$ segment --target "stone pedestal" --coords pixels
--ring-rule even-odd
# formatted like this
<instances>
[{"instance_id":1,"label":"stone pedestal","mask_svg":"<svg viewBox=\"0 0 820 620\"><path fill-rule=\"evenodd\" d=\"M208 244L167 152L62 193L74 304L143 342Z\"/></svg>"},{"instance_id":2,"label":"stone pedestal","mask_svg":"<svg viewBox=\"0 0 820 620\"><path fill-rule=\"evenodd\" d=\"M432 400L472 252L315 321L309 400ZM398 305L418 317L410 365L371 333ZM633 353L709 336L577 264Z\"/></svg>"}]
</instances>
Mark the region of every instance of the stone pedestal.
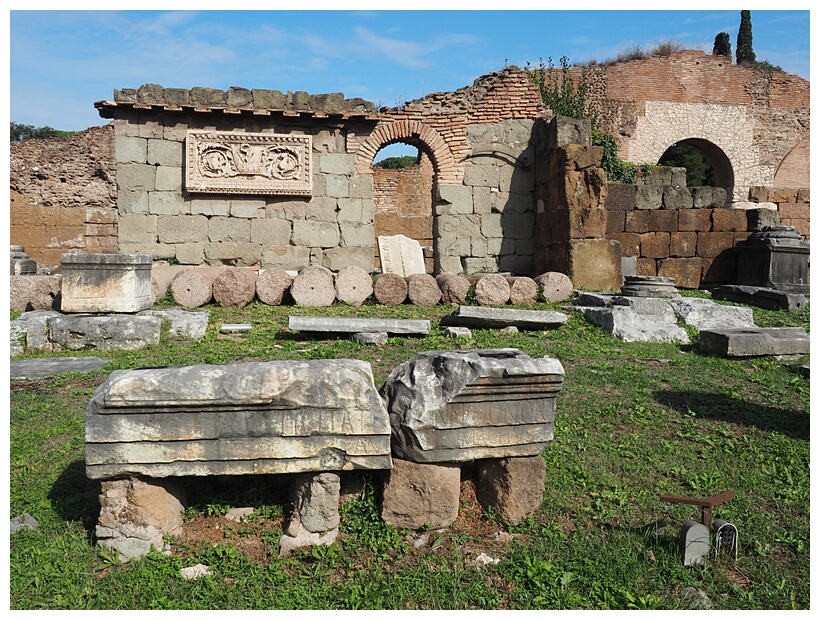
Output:
<instances>
[{"instance_id":1,"label":"stone pedestal","mask_svg":"<svg viewBox=\"0 0 820 620\"><path fill-rule=\"evenodd\" d=\"M36 275L36 262L30 258L24 251L24 247L12 245L10 248L10 275Z\"/></svg>"},{"instance_id":2,"label":"stone pedestal","mask_svg":"<svg viewBox=\"0 0 820 620\"><path fill-rule=\"evenodd\" d=\"M310 473L297 475L291 488L291 502L292 510L287 528L280 541L279 549L280 555L286 555L293 549L311 545L330 544L336 540L339 531L340 517L338 509L340 496L340 478L337 474L326 472L316 474Z\"/></svg>"},{"instance_id":3,"label":"stone pedestal","mask_svg":"<svg viewBox=\"0 0 820 620\"><path fill-rule=\"evenodd\" d=\"M801 240L795 228L791 226L768 226L755 231L749 238L735 246L737 254L737 267L736 284L755 286L808 295L810 291L809 280L809 243Z\"/></svg>"},{"instance_id":4,"label":"stone pedestal","mask_svg":"<svg viewBox=\"0 0 820 620\"><path fill-rule=\"evenodd\" d=\"M107 312L134 313L150 308L153 302L151 276L152 256L143 254L62 254L62 292L61 311L68 313L100 313Z\"/></svg>"},{"instance_id":5,"label":"stone pedestal","mask_svg":"<svg viewBox=\"0 0 820 620\"><path fill-rule=\"evenodd\" d=\"M675 298L680 296L678 290L674 284L674 279L670 277L654 276L626 276L624 284L621 288L621 295L629 297Z\"/></svg>"}]
</instances>

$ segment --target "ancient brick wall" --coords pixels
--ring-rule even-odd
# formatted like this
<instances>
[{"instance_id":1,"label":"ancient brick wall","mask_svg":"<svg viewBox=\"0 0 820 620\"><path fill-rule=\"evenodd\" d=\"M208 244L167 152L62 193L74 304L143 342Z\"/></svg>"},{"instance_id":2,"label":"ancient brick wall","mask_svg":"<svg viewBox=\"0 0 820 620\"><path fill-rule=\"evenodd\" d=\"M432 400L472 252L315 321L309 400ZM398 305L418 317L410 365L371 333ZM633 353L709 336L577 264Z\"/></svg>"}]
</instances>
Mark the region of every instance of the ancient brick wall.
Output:
<instances>
[{"instance_id":1,"label":"ancient brick wall","mask_svg":"<svg viewBox=\"0 0 820 620\"><path fill-rule=\"evenodd\" d=\"M117 251L116 174L113 153L113 126L93 127L65 138L16 142L10 145L10 244L24 246L26 253L41 266L59 265L61 254L68 252L112 253Z\"/></svg>"},{"instance_id":2,"label":"ancient brick wall","mask_svg":"<svg viewBox=\"0 0 820 620\"><path fill-rule=\"evenodd\" d=\"M595 65L587 69L590 99L605 131L617 139L621 158L638 163L656 163L665 150L677 141L694 138L706 140L718 146L730 160L734 173L734 182L730 196L737 206L754 207L749 202L749 189L754 186L771 186L775 184L775 174L795 149L794 161L787 164L789 179L780 186L808 188L808 142L810 123L810 95L809 82L797 76L777 72L769 73L724 62L724 58L697 51L685 51L665 57L654 57L609 65ZM579 78L582 68L576 67L570 70L575 79Z\"/></svg>"},{"instance_id":3,"label":"ancient brick wall","mask_svg":"<svg viewBox=\"0 0 820 620\"><path fill-rule=\"evenodd\" d=\"M420 164L400 169L386 169L373 166L374 191L375 229L376 236L404 235L417 241L424 247L433 248L433 185L434 170L429 158L422 153ZM428 271L433 271L432 253L428 261ZM376 266L380 262L377 250L375 258Z\"/></svg>"}]
</instances>

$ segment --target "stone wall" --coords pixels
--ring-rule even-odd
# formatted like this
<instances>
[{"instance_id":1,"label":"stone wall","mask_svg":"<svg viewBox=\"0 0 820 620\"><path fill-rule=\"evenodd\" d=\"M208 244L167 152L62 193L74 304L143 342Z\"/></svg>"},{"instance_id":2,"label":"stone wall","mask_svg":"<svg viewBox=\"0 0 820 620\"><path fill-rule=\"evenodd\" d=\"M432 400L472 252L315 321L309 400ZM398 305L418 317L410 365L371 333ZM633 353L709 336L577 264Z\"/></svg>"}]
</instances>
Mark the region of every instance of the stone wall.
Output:
<instances>
[{"instance_id":1,"label":"stone wall","mask_svg":"<svg viewBox=\"0 0 820 620\"><path fill-rule=\"evenodd\" d=\"M372 176L360 177L354 171L355 156L350 150L348 135L373 131L372 104L358 100L345 100L341 94L319 95L238 89L219 91L212 89L168 89L148 84L135 91L115 91L115 101L96 104L104 116L114 116L120 241L120 252L149 254L158 259L173 259L181 264L220 264L298 269L317 264L336 270L349 263L373 269L374 227ZM313 183L310 196L205 193L189 192L183 180L186 138L190 130L311 136L310 172Z\"/></svg>"},{"instance_id":2,"label":"stone wall","mask_svg":"<svg viewBox=\"0 0 820 620\"><path fill-rule=\"evenodd\" d=\"M407 103L400 109L384 109L380 111L381 121L373 133L361 140L357 153L357 171L363 175L371 174L370 165L376 153L387 144L403 142L417 147L431 159L435 173L434 226L434 253L437 272L487 272L508 271L523 275L532 275L535 239L534 234L533 164L534 156L530 143L535 119L545 112L537 89L524 71L505 70L480 77L472 86L448 93L435 93Z\"/></svg>"},{"instance_id":3,"label":"stone wall","mask_svg":"<svg viewBox=\"0 0 820 620\"><path fill-rule=\"evenodd\" d=\"M618 140L620 157L629 161L655 164L666 149L676 142L687 139L702 139L719 147L729 159L734 173L733 200L738 206L750 200L748 193L752 186L774 186L776 175L789 177L785 187L809 187L808 164L810 117L810 83L798 76L776 72L769 73L724 62L725 58L690 50L680 53L606 65L594 65L588 68L589 97L601 121L601 128ZM570 70L576 80L582 71L581 67Z\"/></svg>"},{"instance_id":4,"label":"stone wall","mask_svg":"<svg viewBox=\"0 0 820 620\"><path fill-rule=\"evenodd\" d=\"M73 251L97 252L117 252L116 173L113 154L114 150L113 126L92 127L65 138L16 142L10 144L10 241L12 245L23 245L28 256L42 266L59 265L62 253Z\"/></svg>"}]
</instances>

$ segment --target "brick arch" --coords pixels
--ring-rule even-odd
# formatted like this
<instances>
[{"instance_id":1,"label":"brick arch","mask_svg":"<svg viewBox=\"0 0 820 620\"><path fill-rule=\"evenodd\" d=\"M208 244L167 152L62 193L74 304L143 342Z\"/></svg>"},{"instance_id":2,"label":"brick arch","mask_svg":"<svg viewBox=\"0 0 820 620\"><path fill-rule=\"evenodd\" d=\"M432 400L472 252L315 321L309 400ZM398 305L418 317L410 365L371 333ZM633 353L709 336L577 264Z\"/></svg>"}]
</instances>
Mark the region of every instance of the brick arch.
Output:
<instances>
[{"instance_id":1,"label":"brick arch","mask_svg":"<svg viewBox=\"0 0 820 620\"><path fill-rule=\"evenodd\" d=\"M628 144L628 160L637 163L656 163L667 149L673 144L689 140L711 145L715 152L721 152L731 168L733 187L729 188L731 201L740 202L748 200L749 187L760 185L770 185L773 179L773 168L760 165L759 149L754 142L755 120L752 111L745 106L692 103L675 103L646 101L644 116L638 117L635 131Z\"/></svg>"},{"instance_id":2,"label":"brick arch","mask_svg":"<svg viewBox=\"0 0 820 620\"><path fill-rule=\"evenodd\" d=\"M369 174L372 170L372 162L379 150L386 146L399 142L404 142L421 150L427 154L433 165L435 173L440 183L451 182L457 178L455 159L444 139L435 129L419 121L398 120L380 123L359 148L357 152L356 169L358 174Z\"/></svg>"}]
</instances>

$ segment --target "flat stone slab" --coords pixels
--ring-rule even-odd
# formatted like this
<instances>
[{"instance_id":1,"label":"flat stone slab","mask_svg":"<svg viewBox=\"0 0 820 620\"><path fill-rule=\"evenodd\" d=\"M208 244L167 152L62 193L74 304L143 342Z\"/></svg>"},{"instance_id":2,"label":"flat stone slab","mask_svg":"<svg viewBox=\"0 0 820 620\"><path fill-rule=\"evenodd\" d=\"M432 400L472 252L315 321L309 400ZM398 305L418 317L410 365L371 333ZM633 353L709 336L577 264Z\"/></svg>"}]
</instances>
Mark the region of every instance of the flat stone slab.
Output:
<instances>
[{"instance_id":1,"label":"flat stone slab","mask_svg":"<svg viewBox=\"0 0 820 620\"><path fill-rule=\"evenodd\" d=\"M669 304L665 304L668 311L661 313L640 312L627 305L616 305L610 308L581 307L586 320L605 329L615 337L628 342L656 342L689 344L690 340L685 329L677 325L674 312ZM638 298L643 302L664 302L658 299Z\"/></svg>"},{"instance_id":2,"label":"flat stone slab","mask_svg":"<svg viewBox=\"0 0 820 620\"><path fill-rule=\"evenodd\" d=\"M169 335L177 337L196 339L204 337L207 331L210 312L207 310L191 311L176 307L157 310L147 310L139 313L139 315L157 316L161 318L166 318L169 322Z\"/></svg>"},{"instance_id":3,"label":"flat stone slab","mask_svg":"<svg viewBox=\"0 0 820 620\"><path fill-rule=\"evenodd\" d=\"M458 326L490 329L514 326L524 330L540 330L553 329L565 324L568 316L560 312L548 311L525 310L472 306L459 306L455 311L443 317L439 323L443 326Z\"/></svg>"},{"instance_id":4,"label":"flat stone slab","mask_svg":"<svg viewBox=\"0 0 820 620\"><path fill-rule=\"evenodd\" d=\"M103 351L119 349L126 350L136 350L152 344L158 344L160 339L162 320L155 316L121 315L78 315L51 316L47 321L49 338L53 344L62 349L73 350L91 348Z\"/></svg>"},{"instance_id":5,"label":"flat stone slab","mask_svg":"<svg viewBox=\"0 0 820 620\"><path fill-rule=\"evenodd\" d=\"M516 349L485 349L466 351L434 351L419 353L393 370L379 392L387 404L392 430L393 456L419 463L461 462L478 459L539 455L552 439L557 395L563 386L564 370L560 362L552 358L533 358Z\"/></svg>"},{"instance_id":6,"label":"flat stone slab","mask_svg":"<svg viewBox=\"0 0 820 620\"><path fill-rule=\"evenodd\" d=\"M41 378L69 372L91 372L112 363L110 359L95 357L57 357L59 358L16 360L10 360L10 377L15 378Z\"/></svg>"},{"instance_id":7,"label":"flat stone slab","mask_svg":"<svg viewBox=\"0 0 820 620\"><path fill-rule=\"evenodd\" d=\"M302 332L319 332L353 334L360 333L378 333L382 332L397 335L425 335L430 333L430 320L347 318L321 317L288 316L288 326L290 330Z\"/></svg>"},{"instance_id":8,"label":"flat stone slab","mask_svg":"<svg viewBox=\"0 0 820 620\"><path fill-rule=\"evenodd\" d=\"M698 347L702 353L728 357L743 357L789 355L810 353L810 339L808 334L803 328L795 327L777 327L769 328L713 329L700 331Z\"/></svg>"},{"instance_id":9,"label":"flat stone slab","mask_svg":"<svg viewBox=\"0 0 820 620\"><path fill-rule=\"evenodd\" d=\"M712 298L747 304L762 308L774 310L785 309L793 311L806 309L806 296L800 293L781 291L776 289L745 285L721 285L712 291Z\"/></svg>"},{"instance_id":10,"label":"flat stone slab","mask_svg":"<svg viewBox=\"0 0 820 620\"><path fill-rule=\"evenodd\" d=\"M269 474L391 468L390 429L386 407L374 386L371 367L365 361L336 359L330 360L254 362L114 371L94 393L85 411L85 455L87 476L95 480L137 475L154 477L220 475Z\"/></svg>"},{"instance_id":11,"label":"flat stone slab","mask_svg":"<svg viewBox=\"0 0 820 620\"><path fill-rule=\"evenodd\" d=\"M755 327L753 313L751 308L718 304L709 299L680 297L680 298L668 300L678 318L687 325L694 327L699 330L714 328L719 329Z\"/></svg>"}]
</instances>

